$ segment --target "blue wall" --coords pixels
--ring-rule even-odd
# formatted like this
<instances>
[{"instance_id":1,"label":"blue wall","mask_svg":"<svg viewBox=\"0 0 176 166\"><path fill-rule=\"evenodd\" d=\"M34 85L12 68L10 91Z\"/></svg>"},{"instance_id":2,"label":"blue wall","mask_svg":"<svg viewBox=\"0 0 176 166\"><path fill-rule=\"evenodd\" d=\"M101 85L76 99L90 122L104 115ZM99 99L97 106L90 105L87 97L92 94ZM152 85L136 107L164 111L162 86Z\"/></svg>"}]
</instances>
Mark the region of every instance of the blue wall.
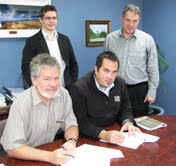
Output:
<instances>
[{"instance_id":1,"label":"blue wall","mask_svg":"<svg viewBox=\"0 0 176 166\"><path fill-rule=\"evenodd\" d=\"M132 1L118 0L95 0L97 1L91 0L88 1L78 0L75 3L75 0L52 0L52 4L56 6L58 10L59 14L59 20L58 31L65 34L69 36L73 45L75 53L76 54L80 69L79 76L81 76L87 72L93 69L95 61L96 56L103 50L103 46L95 47L86 47L85 42L85 20L111 20L111 24L112 26L111 30L113 31L121 27L120 21L120 17L124 6L127 3ZM141 1L139 0L134 0L133 2L141 6Z\"/></svg>"},{"instance_id":2,"label":"blue wall","mask_svg":"<svg viewBox=\"0 0 176 166\"><path fill-rule=\"evenodd\" d=\"M96 0L96 4L94 0L85 1L79 0L76 1L74 0L52 0L52 4L55 5L58 10L59 14L58 27L58 31L67 35L70 37L79 65L80 70L79 77L81 76L90 70L92 70L94 65L96 56L103 50L103 47L85 47L85 20L111 20L112 24L112 31L120 27L120 23L119 19L123 8L126 3L131 1L117 0L110 0L112 1L104 0ZM22 51L26 38L0 38L0 51L1 49L0 56L0 91L2 91L2 86L13 87L23 87L22 81L21 74L21 65ZM134 0L133 2L141 6L141 0Z\"/></svg>"},{"instance_id":3,"label":"blue wall","mask_svg":"<svg viewBox=\"0 0 176 166\"><path fill-rule=\"evenodd\" d=\"M157 0L154 1L152 0L95 0L97 1L91 0L87 1L79 0L52 0L52 4L56 6L58 10L59 14L58 26L57 30L62 33L67 34L70 38L80 67L79 77L80 77L87 72L93 69L96 57L103 49L103 46L97 47L86 47L85 42L85 20L111 20L111 32L121 27L120 21L120 17L124 6L128 3L132 3L136 4L140 6L142 10L142 16L141 23L139 28L149 33L153 36L155 40L166 53L166 59L170 66L168 70L160 77L164 83L164 84L167 91L166 95L160 87L159 89L156 103L164 108L167 114L175 114L174 108L174 101L176 97L176 76L175 55L174 39L176 26L175 22L176 14L175 5L176 7L176 1L172 0L165 1ZM21 64L22 50L24 46L25 38L9 38L4 39L0 38L0 91L2 90L2 86L15 87L22 87L21 70Z\"/></svg>"},{"instance_id":4,"label":"blue wall","mask_svg":"<svg viewBox=\"0 0 176 166\"><path fill-rule=\"evenodd\" d=\"M176 1L172 0L166 0L168 1L160 0L144 0L143 3L143 30L151 34L154 38L156 42L160 45L161 49L165 52L165 56L166 60L169 65L169 67L167 71L160 76L165 88L166 88L166 93L164 92L162 87L159 88L157 96L157 101L156 103L164 108L166 114L176 114L175 108L176 94L176 47L175 43L176 31L176 20L175 22L176 15L176 11L175 9L176 5Z\"/></svg>"}]
</instances>

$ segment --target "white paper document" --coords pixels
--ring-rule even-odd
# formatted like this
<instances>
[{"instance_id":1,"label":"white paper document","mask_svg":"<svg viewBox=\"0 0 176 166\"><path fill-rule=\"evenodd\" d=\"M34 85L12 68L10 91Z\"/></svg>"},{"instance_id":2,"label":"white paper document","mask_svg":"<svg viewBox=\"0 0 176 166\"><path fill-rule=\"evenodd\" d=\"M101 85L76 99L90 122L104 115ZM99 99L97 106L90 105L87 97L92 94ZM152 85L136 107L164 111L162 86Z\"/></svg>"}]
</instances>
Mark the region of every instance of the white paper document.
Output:
<instances>
[{"instance_id":1,"label":"white paper document","mask_svg":"<svg viewBox=\"0 0 176 166\"><path fill-rule=\"evenodd\" d=\"M75 158L70 158L68 162L61 166L88 166L92 165L99 166L110 166L110 160L113 158L120 158L124 157L121 151L119 150L108 148L97 146L87 144L83 144L83 145L76 148L76 151L74 155Z\"/></svg>"},{"instance_id":2,"label":"white paper document","mask_svg":"<svg viewBox=\"0 0 176 166\"><path fill-rule=\"evenodd\" d=\"M150 135L151 134L141 133L137 132L133 134L130 134L127 132L122 133L124 134L125 138L124 142L120 145L126 147L128 147L133 149L137 149L140 145L141 144L145 142L156 142L159 138L158 136Z\"/></svg>"},{"instance_id":3,"label":"white paper document","mask_svg":"<svg viewBox=\"0 0 176 166\"><path fill-rule=\"evenodd\" d=\"M138 137L141 139L143 139L143 142L154 142L158 141L159 137L157 136L152 135L144 133L138 133L137 136Z\"/></svg>"},{"instance_id":4,"label":"white paper document","mask_svg":"<svg viewBox=\"0 0 176 166\"><path fill-rule=\"evenodd\" d=\"M125 137L124 142L119 146L129 147L127 148L137 149L142 143L147 142L155 142L160 138L157 136L151 135L149 134L136 132L132 134L129 134L128 132L124 132L122 133ZM105 142L107 141L101 140L99 141Z\"/></svg>"},{"instance_id":5,"label":"white paper document","mask_svg":"<svg viewBox=\"0 0 176 166\"><path fill-rule=\"evenodd\" d=\"M124 141L123 142L120 146L128 147L129 148L136 149L143 143L143 139L140 139L137 135L139 134L129 134L128 132L124 132L123 134L125 137Z\"/></svg>"}]
</instances>

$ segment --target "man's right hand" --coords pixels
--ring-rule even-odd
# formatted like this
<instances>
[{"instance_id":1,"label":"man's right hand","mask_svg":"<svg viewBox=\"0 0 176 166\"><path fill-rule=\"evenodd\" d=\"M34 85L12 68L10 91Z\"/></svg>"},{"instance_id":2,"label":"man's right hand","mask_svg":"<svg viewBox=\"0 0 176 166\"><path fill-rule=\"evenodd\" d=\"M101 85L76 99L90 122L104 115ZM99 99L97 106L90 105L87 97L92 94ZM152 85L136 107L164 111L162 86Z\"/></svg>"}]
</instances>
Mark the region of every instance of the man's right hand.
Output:
<instances>
[{"instance_id":1,"label":"man's right hand","mask_svg":"<svg viewBox=\"0 0 176 166\"><path fill-rule=\"evenodd\" d=\"M61 165L66 163L70 158L72 154L69 150L65 150L61 148L56 150L52 152L51 153L51 157L50 155L51 159L50 157L50 162L56 165Z\"/></svg>"},{"instance_id":2,"label":"man's right hand","mask_svg":"<svg viewBox=\"0 0 176 166\"><path fill-rule=\"evenodd\" d=\"M99 135L99 138L104 140L110 143L114 144L118 144L119 145L123 142L125 137L124 136L122 133L117 130L109 130L111 131L102 130Z\"/></svg>"}]
</instances>

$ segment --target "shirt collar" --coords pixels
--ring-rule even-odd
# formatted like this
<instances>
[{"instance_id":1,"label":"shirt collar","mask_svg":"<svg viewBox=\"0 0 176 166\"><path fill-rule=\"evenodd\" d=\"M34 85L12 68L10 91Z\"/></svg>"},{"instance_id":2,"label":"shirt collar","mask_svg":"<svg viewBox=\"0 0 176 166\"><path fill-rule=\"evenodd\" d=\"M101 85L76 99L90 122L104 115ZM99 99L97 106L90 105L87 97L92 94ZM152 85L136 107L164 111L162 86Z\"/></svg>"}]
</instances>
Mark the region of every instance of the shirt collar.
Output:
<instances>
[{"instance_id":1,"label":"shirt collar","mask_svg":"<svg viewBox=\"0 0 176 166\"><path fill-rule=\"evenodd\" d=\"M33 104L33 105L37 105L38 104L43 103L38 94L35 86L33 86L31 87L31 91L33 102L32 100ZM61 97L60 90L57 91L59 92L57 92L55 97L52 99L54 100L59 97Z\"/></svg>"},{"instance_id":2,"label":"shirt collar","mask_svg":"<svg viewBox=\"0 0 176 166\"><path fill-rule=\"evenodd\" d=\"M31 91L33 102L32 100L33 104L34 105L38 105L36 104L42 103L42 101L38 95L35 87L33 86L31 87Z\"/></svg>"},{"instance_id":3,"label":"shirt collar","mask_svg":"<svg viewBox=\"0 0 176 166\"><path fill-rule=\"evenodd\" d=\"M137 39L138 35L138 30L136 29L132 36L132 37L136 37ZM119 34L120 37L124 37L123 32L122 34L122 29L121 27Z\"/></svg>"},{"instance_id":4,"label":"shirt collar","mask_svg":"<svg viewBox=\"0 0 176 166\"><path fill-rule=\"evenodd\" d=\"M105 88L101 87L98 83L95 76L94 77L94 78L96 86L98 89L99 90L104 93L108 96L109 96L109 91L114 87L114 83L112 83L109 87Z\"/></svg>"},{"instance_id":5,"label":"shirt collar","mask_svg":"<svg viewBox=\"0 0 176 166\"><path fill-rule=\"evenodd\" d=\"M138 36L138 30L136 29L133 35L133 36L137 38Z\"/></svg>"},{"instance_id":6,"label":"shirt collar","mask_svg":"<svg viewBox=\"0 0 176 166\"><path fill-rule=\"evenodd\" d=\"M42 27L42 33L45 39L50 39L48 35L44 30ZM54 38L58 39L58 34L56 30L55 31L53 40Z\"/></svg>"}]
</instances>

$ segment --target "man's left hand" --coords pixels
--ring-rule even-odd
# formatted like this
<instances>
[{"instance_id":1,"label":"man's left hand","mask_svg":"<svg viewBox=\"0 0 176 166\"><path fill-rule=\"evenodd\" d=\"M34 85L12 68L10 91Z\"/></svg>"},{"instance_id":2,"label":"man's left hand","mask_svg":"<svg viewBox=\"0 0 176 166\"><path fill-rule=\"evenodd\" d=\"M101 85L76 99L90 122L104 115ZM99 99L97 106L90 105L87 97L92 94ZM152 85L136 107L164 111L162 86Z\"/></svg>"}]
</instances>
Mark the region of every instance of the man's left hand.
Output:
<instances>
[{"instance_id":1,"label":"man's left hand","mask_svg":"<svg viewBox=\"0 0 176 166\"><path fill-rule=\"evenodd\" d=\"M149 102L147 103L151 104L155 102L155 98L150 96L146 96L144 102Z\"/></svg>"},{"instance_id":2,"label":"man's left hand","mask_svg":"<svg viewBox=\"0 0 176 166\"><path fill-rule=\"evenodd\" d=\"M120 131L122 132L126 131L131 132L137 132L135 131L140 132L141 132L141 130L133 125L133 123L129 121L125 122L125 123L122 127Z\"/></svg>"}]
</instances>

